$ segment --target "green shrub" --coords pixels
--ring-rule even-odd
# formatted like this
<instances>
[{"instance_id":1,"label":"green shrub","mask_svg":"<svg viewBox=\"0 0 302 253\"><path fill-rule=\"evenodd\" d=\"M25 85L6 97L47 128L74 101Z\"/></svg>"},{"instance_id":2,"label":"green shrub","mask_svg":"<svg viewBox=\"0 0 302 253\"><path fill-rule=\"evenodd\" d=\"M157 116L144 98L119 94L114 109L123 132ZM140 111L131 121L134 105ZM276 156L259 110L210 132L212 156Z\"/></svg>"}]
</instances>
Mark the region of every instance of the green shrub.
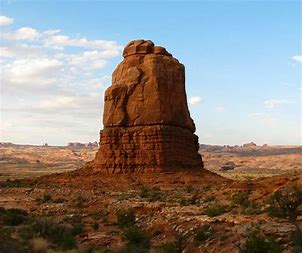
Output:
<instances>
[{"instance_id":1,"label":"green shrub","mask_svg":"<svg viewBox=\"0 0 302 253\"><path fill-rule=\"evenodd\" d=\"M49 218L40 218L38 219L37 219L34 225L34 229L36 233L37 233L44 238L57 245L62 249L65 250L72 249L76 247L76 242L74 236L76 234L78 234L79 230L78 228L66 226L67 225L57 223L51 219Z\"/></svg>"},{"instance_id":2,"label":"green shrub","mask_svg":"<svg viewBox=\"0 0 302 253\"><path fill-rule=\"evenodd\" d=\"M11 235L14 231L15 233L15 228L10 226L0 226L0 238L4 239L8 239L11 238Z\"/></svg>"},{"instance_id":3,"label":"green shrub","mask_svg":"<svg viewBox=\"0 0 302 253\"><path fill-rule=\"evenodd\" d=\"M159 187L155 187L151 188L147 187L142 187L140 191L139 197L147 199L150 202L159 201L157 200L162 200L163 196L163 194L160 189Z\"/></svg>"},{"instance_id":4,"label":"green shrub","mask_svg":"<svg viewBox=\"0 0 302 253\"><path fill-rule=\"evenodd\" d=\"M215 195L209 195L211 196L207 196L205 200L206 202L210 202L215 201L216 197Z\"/></svg>"},{"instance_id":5,"label":"green shrub","mask_svg":"<svg viewBox=\"0 0 302 253\"><path fill-rule=\"evenodd\" d=\"M71 229L71 234L74 236L81 234L83 231L83 223L75 223Z\"/></svg>"},{"instance_id":6,"label":"green shrub","mask_svg":"<svg viewBox=\"0 0 302 253\"><path fill-rule=\"evenodd\" d=\"M150 246L150 235L145 231L136 226L132 226L125 231L123 235L123 239L127 242L128 245L133 245L140 248L149 248Z\"/></svg>"},{"instance_id":7,"label":"green shrub","mask_svg":"<svg viewBox=\"0 0 302 253\"><path fill-rule=\"evenodd\" d=\"M249 199L250 191L238 191L238 192L232 195L232 199L231 200L233 205L239 205L245 207L247 207L249 204Z\"/></svg>"},{"instance_id":8,"label":"green shrub","mask_svg":"<svg viewBox=\"0 0 302 253\"><path fill-rule=\"evenodd\" d=\"M243 252L246 253L281 253L281 249L280 246L275 239L271 237L267 237L261 234L260 228L256 225L251 227L248 232L247 239L245 246L243 249Z\"/></svg>"},{"instance_id":9,"label":"green shrub","mask_svg":"<svg viewBox=\"0 0 302 253\"><path fill-rule=\"evenodd\" d=\"M197 203L198 198L197 194L194 194L193 196L189 198L181 197L179 203L181 206L194 205Z\"/></svg>"},{"instance_id":10,"label":"green shrub","mask_svg":"<svg viewBox=\"0 0 302 253\"><path fill-rule=\"evenodd\" d=\"M35 200L37 204L47 203L52 201L52 196L50 194L46 193L45 192L42 198L41 197L37 197Z\"/></svg>"},{"instance_id":11,"label":"green shrub","mask_svg":"<svg viewBox=\"0 0 302 253\"><path fill-rule=\"evenodd\" d=\"M54 203L64 203L66 200L63 198L56 198L58 199L54 199L53 202Z\"/></svg>"},{"instance_id":12,"label":"green shrub","mask_svg":"<svg viewBox=\"0 0 302 253\"><path fill-rule=\"evenodd\" d=\"M118 226L123 228L124 227L129 227L134 225L135 223L135 215L133 209L124 210L123 208L123 210L119 210L117 213L117 224Z\"/></svg>"},{"instance_id":13,"label":"green shrub","mask_svg":"<svg viewBox=\"0 0 302 253\"><path fill-rule=\"evenodd\" d=\"M18 229L18 235L24 240L28 240L33 238L35 234L35 232L32 225L26 225L28 226L23 226Z\"/></svg>"},{"instance_id":14,"label":"green shrub","mask_svg":"<svg viewBox=\"0 0 302 253\"><path fill-rule=\"evenodd\" d=\"M299 253L300 252L302 252L302 232L298 230L294 232L292 236L292 242L295 249L300 249Z\"/></svg>"},{"instance_id":15,"label":"green shrub","mask_svg":"<svg viewBox=\"0 0 302 253\"><path fill-rule=\"evenodd\" d=\"M13 226L17 226L25 222L27 216L27 212L25 210L13 208L11 209L7 209L3 215L3 221L4 225Z\"/></svg>"},{"instance_id":16,"label":"green shrub","mask_svg":"<svg viewBox=\"0 0 302 253\"><path fill-rule=\"evenodd\" d=\"M291 221L295 221L298 215L299 215L299 211L298 209L301 204L302 206L302 186L298 185L292 185L282 189L281 189L275 192L271 197L269 201L269 205L268 212L270 216L287 218Z\"/></svg>"},{"instance_id":17,"label":"green shrub","mask_svg":"<svg viewBox=\"0 0 302 253\"><path fill-rule=\"evenodd\" d=\"M207 208L204 209L203 213L210 217L213 217L218 216L222 214L226 211L226 207L222 205L218 204L215 201L214 203L210 203Z\"/></svg>"},{"instance_id":18,"label":"green shrub","mask_svg":"<svg viewBox=\"0 0 302 253\"><path fill-rule=\"evenodd\" d=\"M94 222L92 225L93 230L95 231L99 229L99 223Z\"/></svg>"},{"instance_id":19,"label":"green shrub","mask_svg":"<svg viewBox=\"0 0 302 253\"><path fill-rule=\"evenodd\" d=\"M194 240L197 243L201 243L205 241L211 236L213 232L211 231L211 227L209 226L204 226L202 227L197 231L195 235Z\"/></svg>"},{"instance_id":20,"label":"green shrub","mask_svg":"<svg viewBox=\"0 0 302 253\"><path fill-rule=\"evenodd\" d=\"M253 201L249 201L247 206L245 208L241 213L244 215L256 215L261 213L262 211L260 207L257 203L258 202Z\"/></svg>"},{"instance_id":21,"label":"green shrub","mask_svg":"<svg viewBox=\"0 0 302 253\"><path fill-rule=\"evenodd\" d=\"M159 253L182 253L185 248L186 248L187 242L188 237L181 234L176 234L175 238L173 241L167 242L162 245L159 250Z\"/></svg>"}]
</instances>

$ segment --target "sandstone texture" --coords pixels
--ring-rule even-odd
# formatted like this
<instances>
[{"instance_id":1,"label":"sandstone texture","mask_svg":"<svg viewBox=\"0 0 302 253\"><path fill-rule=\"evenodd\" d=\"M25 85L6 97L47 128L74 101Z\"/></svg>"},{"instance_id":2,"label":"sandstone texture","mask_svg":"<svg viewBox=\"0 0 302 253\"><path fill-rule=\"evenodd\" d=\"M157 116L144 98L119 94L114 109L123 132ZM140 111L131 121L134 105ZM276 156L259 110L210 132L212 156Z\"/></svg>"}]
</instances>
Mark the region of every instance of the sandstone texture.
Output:
<instances>
[{"instance_id":1,"label":"sandstone texture","mask_svg":"<svg viewBox=\"0 0 302 253\"><path fill-rule=\"evenodd\" d=\"M123 52L124 59L117 67L112 76L112 85L106 90L103 120L104 128L100 133L100 147L95 158L89 165L93 170L111 173L146 172L184 170L200 169L204 166L199 152L198 136L194 135L195 126L188 109L185 88L185 69L183 65L162 47L156 46L150 41L136 40L128 43Z\"/></svg>"}]
</instances>

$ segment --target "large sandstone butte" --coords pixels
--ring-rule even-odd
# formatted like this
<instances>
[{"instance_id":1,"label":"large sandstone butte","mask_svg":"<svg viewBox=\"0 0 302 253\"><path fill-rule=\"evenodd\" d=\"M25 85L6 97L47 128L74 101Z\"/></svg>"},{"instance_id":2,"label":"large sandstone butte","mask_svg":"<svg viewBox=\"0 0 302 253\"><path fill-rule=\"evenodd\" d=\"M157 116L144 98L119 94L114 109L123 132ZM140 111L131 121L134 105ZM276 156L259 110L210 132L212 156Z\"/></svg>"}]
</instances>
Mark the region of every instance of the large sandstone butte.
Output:
<instances>
[{"instance_id":1,"label":"large sandstone butte","mask_svg":"<svg viewBox=\"0 0 302 253\"><path fill-rule=\"evenodd\" d=\"M204 166L199 151L198 137L194 134L195 126L188 109L185 88L185 69L183 65L162 47L156 46L150 41L136 40L128 43L123 52L124 59L117 67L112 76L112 84L105 92L105 100L103 120L104 129L100 131L100 147L94 160L87 165L95 171L101 171L109 173L148 172L162 172L183 170L187 171L200 169Z\"/></svg>"}]
</instances>

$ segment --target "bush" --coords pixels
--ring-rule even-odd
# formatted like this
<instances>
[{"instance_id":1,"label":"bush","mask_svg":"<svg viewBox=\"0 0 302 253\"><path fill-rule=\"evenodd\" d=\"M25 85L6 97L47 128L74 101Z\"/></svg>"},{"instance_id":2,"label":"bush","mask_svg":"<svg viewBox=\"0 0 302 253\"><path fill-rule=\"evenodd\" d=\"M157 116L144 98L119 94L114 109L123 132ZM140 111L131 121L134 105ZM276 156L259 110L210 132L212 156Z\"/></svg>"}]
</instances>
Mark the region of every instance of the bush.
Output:
<instances>
[{"instance_id":1,"label":"bush","mask_svg":"<svg viewBox=\"0 0 302 253\"><path fill-rule=\"evenodd\" d=\"M81 223L75 223L71 229L71 234L74 236L81 234L83 231L83 224Z\"/></svg>"},{"instance_id":2,"label":"bush","mask_svg":"<svg viewBox=\"0 0 302 253\"><path fill-rule=\"evenodd\" d=\"M174 241L170 242L168 242L162 245L159 251L159 252L164 253L182 253L186 246L187 242L187 237L181 234L177 234L175 237Z\"/></svg>"},{"instance_id":3,"label":"bush","mask_svg":"<svg viewBox=\"0 0 302 253\"><path fill-rule=\"evenodd\" d=\"M213 232L211 231L211 227L209 226L204 226L198 230L195 235L194 240L196 243L200 243L205 241L211 236Z\"/></svg>"},{"instance_id":4,"label":"bush","mask_svg":"<svg viewBox=\"0 0 302 253\"><path fill-rule=\"evenodd\" d=\"M58 199L54 199L53 202L54 203L64 203L66 200L63 198L56 198Z\"/></svg>"},{"instance_id":5,"label":"bush","mask_svg":"<svg viewBox=\"0 0 302 253\"><path fill-rule=\"evenodd\" d=\"M302 232L298 230L293 233L292 238L293 248L294 248L293 252L302 252Z\"/></svg>"},{"instance_id":6,"label":"bush","mask_svg":"<svg viewBox=\"0 0 302 253\"><path fill-rule=\"evenodd\" d=\"M50 194L46 193L45 192L42 198L41 197L37 197L35 200L37 204L48 203L46 202L51 202L52 198Z\"/></svg>"},{"instance_id":7,"label":"bush","mask_svg":"<svg viewBox=\"0 0 302 253\"><path fill-rule=\"evenodd\" d=\"M262 211L260 207L257 203L258 202L253 201L249 201L248 204L242 212L243 215L256 215L261 213Z\"/></svg>"},{"instance_id":8,"label":"bush","mask_svg":"<svg viewBox=\"0 0 302 253\"><path fill-rule=\"evenodd\" d=\"M3 239L7 239L11 238L11 235L14 231L15 233L15 228L10 226L0 226L0 238Z\"/></svg>"},{"instance_id":9,"label":"bush","mask_svg":"<svg viewBox=\"0 0 302 253\"><path fill-rule=\"evenodd\" d=\"M135 215L133 209L124 210L123 208L123 210L119 210L117 213L117 225L122 228L125 227L129 227L134 225L135 223Z\"/></svg>"},{"instance_id":10,"label":"bush","mask_svg":"<svg viewBox=\"0 0 302 253\"><path fill-rule=\"evenodd\" d=\"M27 212L25 210L12 208L13 209L7 209L4 213L4 215L2 212L3 217L3 221L4 225L11 226L17 226L25 222L27 216Z\"/></svg>"},{"instance_id":11,"label":"bush","mask_svg":"<svg viewBox=\"0 0 302 253\"><path fill-rule=\"evenodd\" d=\"M76 247L76 242L74 238L75 235L79 233L79 228L75 227L69 227L63 224L59 224L48 218L41 218L35 221L37 222L34 225L35 232L39 234L44 238L48 239L51 242L57 245L62 249L65 250L72 249Z\"/></svg>"},{"instance_id":12,"label":"bush","mask_svg":"<svg viewBox=\"0 0 302 253\"><path fill-rule=\"evenodd\" d=\"M197 203L198 198L197 194L194 194L193 196L189 198L181 197L179 203L181 206L194 205Z\"/></svg>"},{"instance_id":13,"label":"bush","mask_svg":"<svg viewBox=\"0 0 302 253\"><path fill-rule=\"evenodd\" d=\"M204 209L203 213L210 217L213 217L218 216L224 213L226 210L225 211L225 206L217 204L215 201L214 203L210 203L207 208Z\"/></svg>"},{"instance_id":14,"label":"bush","mask_svg":"<svg viewBox=\"0 0 302 253\"><path fill-rule=\"evenodd\" d=\"M150 246L150 239L151 239L148 233L136 226L132 226L125 231L123 235L124 240L127 242L128 246L133 246L131 245L141 248L149 248Z\"/></svg>"},{"instance_id":15,"label":"bush","mask_svg":"<svg viewBox=\"0 0 302 253\"><path fill-rule=\"evenodd\" d=\"M95 222L92 224L93 231L94 230L95 231L99 229L99 224Z\"/></svg>"},{"instance_id":16,"label":"bush","mask_svg":"<svg viewBox=\"0 0 302 253\"><path fill-rule=\"evenodd\" d=\"M232 204L237 205L244 206L242 207L247 207L249 204L249 198L250 192L248 191L238 191L238 192L232 195Z\"/></svg>"},{"instance_id":17,"label":"bush","mask_svg":"<svg viewBox=\"0 0 302 253\"><path fill-rule=\"evenodd\" d=\"M147 187L142 187L139 195L141 198L145 198L146 199L150 202L159 201L157 200L162 200L162 193L159 187L155 187L151 188Z\"/></svg>"},{"instance_id":18,"label":"bush","mask_svg":"<svg viewBox=\"0 0 302 253\"><path fill-rule=\"evenodd\" d=\"M291 221L295 221L299 213L298 209L301 204L302 206L302 186L298 185L292 185L277 191L270 197L269 204L268 212L270 216L287 218Z\"/></svg>"},{"instance_id":19,"label":"bush","mask_svg":"<svg viewBox=\"0 0 302 253\"><path fill-rule=\"evenodd\" d=\"M266 237L260 233L260 229L257 225L251 227L248 232L247 239L245 246L243 250L244 253L281 253L281 250L279 245L275 240L274 238L270 237Z\"/></svg>"},{"instance_id":20,"label":"bush","mask_svg":"<svg viewBox=\"0 0 302 253\"><path fill-rule=\"evenodd\" d=\"M30 225L26 225L28 226L23 226L18 229L18 235L24 240L28 240L34 237L35 233L32 226Z\"/></svg>"},{"instance_id":21,"label":"bush","mask_svg":"<svg viewBox=\"0 0 302 253\"><path fill-rule=\"evenodd\" d=\"M207 196L205 200L207 202L211 202L215 201L216 197L215 195L209 195L211 196Z\"/></svg>"}]
</instances>

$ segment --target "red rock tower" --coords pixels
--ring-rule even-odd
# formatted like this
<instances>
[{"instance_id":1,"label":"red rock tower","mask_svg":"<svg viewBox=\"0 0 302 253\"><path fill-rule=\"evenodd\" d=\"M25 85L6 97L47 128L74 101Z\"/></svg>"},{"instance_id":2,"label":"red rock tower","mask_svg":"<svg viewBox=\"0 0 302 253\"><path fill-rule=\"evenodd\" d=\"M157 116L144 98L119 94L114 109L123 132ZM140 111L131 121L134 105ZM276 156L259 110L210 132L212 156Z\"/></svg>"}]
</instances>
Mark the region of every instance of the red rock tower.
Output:
<instances>
[{"instance_id":1,"label":"red rock tower","mask_svg":"<svg viewBox=\"0 0 302 253\"><path fill-rule=\"evenodd\" d=\"M117 67L112 76L112 85L106 90L103 120L104 129L100 131L100 147L94 160L87 165L95 171L103 171L109 173L156 172L184 170L189 171L203 168L202 158L198 152L199 147L198 138L195 134L195 126L188 109L185 88L185 69L183 65L162 47L156 46L150 41L136 40L128 43L123 52L124 59Z\"/></svg>"}]
</instances>

